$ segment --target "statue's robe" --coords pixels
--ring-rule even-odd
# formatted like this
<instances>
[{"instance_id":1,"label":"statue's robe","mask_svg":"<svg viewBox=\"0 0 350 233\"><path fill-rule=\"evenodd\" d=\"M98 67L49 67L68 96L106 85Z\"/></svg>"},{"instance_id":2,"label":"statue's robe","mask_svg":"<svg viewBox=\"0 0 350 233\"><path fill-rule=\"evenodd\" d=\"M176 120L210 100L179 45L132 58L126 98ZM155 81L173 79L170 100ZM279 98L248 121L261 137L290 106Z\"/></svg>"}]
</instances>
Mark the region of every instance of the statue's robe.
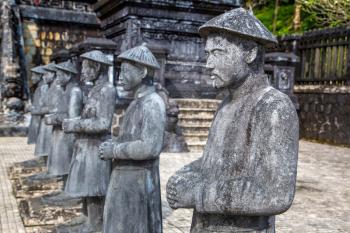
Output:
<instances>
[{"instance_id":1,"label":"statue's robe","mask_svg":"<svg viewBox=\"0 0 350 233\"><path fill-rule=\"evenodd\" d=\"M111 125L115 107L116 97L116 90L114 86L106 81L101 80L97 80L96 83L89 93L81 114L81 119L76 121L73 130L76 136L70 169L65 189L65 191L73 197L89 197L106 196L111 170L111 161L104 161L99 158L99 147L101 143L111 137Z\"/></svg>"},{"instance_id":2,"label":"statue's robe","mask_svg":"<svg viewBox=\"0 0 350 233\"><path fill-rule=\"evenodd\" d=\"M78 85L73 86L69 85L65 90L61 87L56 88L55 93L50 94L57 96L56 99L59 99L59 104L56 109L56 110L51 116L46 123L53 125L53 137L52 144L49 155L47 165L48 169L48 173L56 176L67 175L69 172L70 165L73 152L73 148L75 139L74 134L65 134L62 128L62 123L64 119L68 118L72 118L79 117L81 112L82 100L82 93Z\"/></svg>"},{"instance_id":3,"label":"statue's robe","mask_svg":"<svg viewBox=\"0 0 350 233\"><path fill-rule=\"evenodd\" d=\"M48 87L47 85L42 82L44 81L40 81L34 92L32 105L31 118L30 124L28 130L28 139L27 143L30 144L34 144L36 143L40 127L41 120L42 116L35 111L38 109L40 109L43 104L42 92L46 92L45 91Z\"/></svg>"},{"instance_id":4,"label":"statue's robe","mask_svg":"<svg viewBox=\"0 0 350 233\"><path fill-rule=\"evenodd\" d=\"M191 233L236 232L274 232L274 216L287 210L293 201L295 190L298 148L298 117L294 106L288 96L269 86L266 76L262 76L247 82L248 84L240 87L231 95L224 99L216 114L215 118L211 126L207 143L204 150L203 157L186 166L175 174L185 179L191 187L196 187L195 195L194 212L192 222Z\"/></svg>"},{"instance_id":5,"label":"statue's robe","mask_svg":"<svg viewBox=\"0 0 350 233\"><path fill-rule=\"evenodd\" d=\"M46 89L42 93L42 99L43 103L40 108L39 111L42 116L41 120L40 127L34 154L41 157L44 156L48 156L51 148L52 142L52 135L53 129L52 125L47 125L45 122L45 116L51 112L49 111L54 111L55 103L56 99L55 96L49 94L54 93L56 88L56 82L54 81L49 85L51 86L46 85Z\"/></svg>"},{"instance_id":6,"label":"statue's robe","mask_svg":"<svg viewBox=\"0 0 350 233\"><path fill-rule=\"evenodd\" d=\"M150 233L162 233L161 204L159 170L159 156L162 149L166 117L166 108L163 101L152 86L142 92L138 93L136 98L129 106L123 118L120 135L114 141L114 158L115 156L114 166L105 202L103 232L106 233L125 232Z\"/></svg>"}]
</instances>

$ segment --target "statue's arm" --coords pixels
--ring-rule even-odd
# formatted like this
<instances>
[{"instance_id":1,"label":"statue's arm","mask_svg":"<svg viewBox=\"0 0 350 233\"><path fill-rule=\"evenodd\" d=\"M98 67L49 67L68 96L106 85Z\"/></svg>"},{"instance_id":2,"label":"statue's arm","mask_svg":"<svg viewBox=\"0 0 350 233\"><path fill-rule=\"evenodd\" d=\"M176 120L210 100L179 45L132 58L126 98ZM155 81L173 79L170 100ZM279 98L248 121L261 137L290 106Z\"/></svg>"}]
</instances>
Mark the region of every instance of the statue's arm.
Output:
<instances>
[{"instance_id":1,"label":"statue's arm","mask_svg":"<svg viewBox=\"0 0 350 233\"><path fill-rule=\"evenodd\" d=\"M291 102L286 103L277 101L271 104L273 108L267 108L256 115L252 121L252 132L249 156L253 160L250 167L249 175L244 176L220 178L211 182L204 180L200 186L195 198L196 211L206 213L227 213L235 215L276 215L284 212L291 206L294 196L295 191L299 133L298 132L298 117Z\"/></svg>"},{"instance_id":2,"label":"statue's arm","mask_svg":"<svg viewBox=\"0 0 350 233\"><path fill-rule=\"evenodd\" d=\"M70 132L91 134L106 133L110 132L115 106L116 91L114 87L110 86L102 89L101 92L101 98L98 104L96 111L96 117L85 119L73 120Z\"/></svg>"},{"instance_id":3,"label":"statue's arm","mask_svg":"<svg viewBox=\"0 0 350 233\"><path fill-rule=\"evenodd\" d=\"M39 92L38 95L37 104L35 104L31 110L31 114L36 115L44 115L48 113L47 100L48 87L46 85L37 88L36 93L37 91Z\"/></svg>"},{"instance_id":4,"label":"statue's arm","mask_svg":"<svg viewBox=\"0 0 350 233\"><path fill-rule=\"evenodd\" d=\"M82 91L79 87L76 87L72 88L70 97L68 105L68 118L75 118L80 116L82 111L83 105L83 95Z\"/></svg>"},{"instance_id":5,"label":"statue's arm","mask_svg":"<svg viewBox=\"0 0 350 233\"><path fill-rule=\"evenodd\" d=\"M166 118L165 107L163 102L153 101L148 101L143 109L143 115L141 133L139 140L115 144L113 151L113 157L117 159L145 160L150 159L156 158L160 153L163 145L163 141L165 125Z\"/></svg>"}]
</instances>

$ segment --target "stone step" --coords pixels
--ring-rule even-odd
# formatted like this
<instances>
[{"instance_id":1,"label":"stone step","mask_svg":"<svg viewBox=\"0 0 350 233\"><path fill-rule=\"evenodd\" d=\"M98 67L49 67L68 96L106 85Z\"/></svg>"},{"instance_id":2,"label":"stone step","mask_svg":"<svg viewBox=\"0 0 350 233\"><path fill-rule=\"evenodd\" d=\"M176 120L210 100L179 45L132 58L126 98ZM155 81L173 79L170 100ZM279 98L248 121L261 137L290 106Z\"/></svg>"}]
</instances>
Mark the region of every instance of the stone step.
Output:
<instances>
[{"instance_id":1,"label":"stone step","mask_svg":"<svg viewBox=\"0 0 350 233\"><path fill-rule=\"evenodd\" d=\"M175 100L179 106L179 108L191 108L208 109L212 109L216 110L220 101L219 100L205 99L175 99Z\"/></svg>"},{"instance_id":2,"label":"stone step","mask_svg":"<svg viewBox=\"0 0 350 233\"><path fill-rule=\"evenodd\" d=\"M180 109L179 119L207 119L212 120L214 116L215 112L215 110L206 111L202 111L201 109L190 110L186 110Z\"/></svg>"},{"instance_id":3,"label":"stone step","mask_svg":"<svg viewBox=\"0 0 350 233\"><path fill-rule=\"evenodd\" d=\"M211 125L211 121L209 122L197 122L199 121L191 122L185 122L185 123L181 120L183 119L179 119L179 126L183 128L184 129L190 129L194 130L195 133L198 128L202 128L209 129L209 128Z\"/></svg>"},{"instance_id":4,"label":"stone step","mask_svg":"<svg viewBox=\"0 0 350 233\"><path fill-rule=\"evenodd\" d=\"M188 144L188 148L190 151L191 152L202 152L206 143L207 142L189 142Z\"/></svg>"},{"instance_id":5,"label":"stone step","mask_svg":"<svg viewBox=\"0 0 350 233\"><path fill-rule=\"evenodd\" d=\"M201 136L194 136L190 135L192 136L184 136L185 140L188 143L186 144L193 142L206 142L208 137L207 135Z\"/></svg>"},{"instance_id":6,"label":"stone step","mask_svg":"<svg viewBox=\"0 0 350 233\"><path fill-rule=\"evenodd\" d=\"M209 129L209 127L202 127L204 126L200 127L201 126L197 127L191 127L181 126L180 124L181 129L183 134L199 133L207 134L205 133L208 133Z\"/></svg>"},{"instance_id":7,"label":"stone step","mask_svg":"<svg viewBox=\"0 0 350 233\"><path fill-rule=\"evenodd\" d=\"M189 150L192 152L198 152L202 151L207 140L208 134L209 129L213 120L216 110L220 102L219 100L203 99L175 99L179 107L179 125L181 128Z\"/></svg>"},{"instance_id":8,"label":"stone step","mask_svg":"<svg viewBox=\"0 0 350 233\"><path fill-rule=\"evenodd\" d=\"M197 118L179 118L179 123L180 125L185 127L188 126L188 127L195 126L201 126L210 127L212 120L211 118L207 119L203 119L199 117L200 118L195 117Z\"/></svg>"}]
</instances>

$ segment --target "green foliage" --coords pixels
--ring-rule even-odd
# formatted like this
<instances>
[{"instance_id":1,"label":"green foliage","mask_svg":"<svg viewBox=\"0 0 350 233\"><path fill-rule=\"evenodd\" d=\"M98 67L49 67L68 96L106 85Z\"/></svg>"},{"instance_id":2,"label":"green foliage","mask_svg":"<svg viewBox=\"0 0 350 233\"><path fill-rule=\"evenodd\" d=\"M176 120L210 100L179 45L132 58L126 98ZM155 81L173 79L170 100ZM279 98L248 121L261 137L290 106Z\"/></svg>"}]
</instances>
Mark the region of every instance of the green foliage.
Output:
<instances>
[{"instance_id":1,"label":"green foliage","mask_svg":"<svg viewBox=\"0 0 350 233\"><path fill-rule=\"evenodd\" d=\"M276 34L279 35L283 35L293 33L295 33L293 29L294 4L288 3L281 1L278 11L278 14L276 28ZM271 31L272 31L273 27L273 22L274 12L275 8L274 1L269 1L269 4L259 9L254 9L254 13L257 18Z\"/></svg>"},{"instance_id":2,"label":"green foliage","mask_svg":"<svg viewBox=\"0 0 350 233\"><path fill-rule=\"evenodd\" d=\"M280 2L277 19L276 31L276 35L283 35L296 33L300 33L309 30L321 27L317 22L317 12L307 12L302 10L301 17L301 26L300 31L295 31L293 28L293 21L295 4L294 1L284 0L280 0ZM269 0L262 6L261 4L258 8L254 9L254 13L257 17L271 32L273 29L273 21L275 6L275 0Z\"/></svg>"}]
</instances>

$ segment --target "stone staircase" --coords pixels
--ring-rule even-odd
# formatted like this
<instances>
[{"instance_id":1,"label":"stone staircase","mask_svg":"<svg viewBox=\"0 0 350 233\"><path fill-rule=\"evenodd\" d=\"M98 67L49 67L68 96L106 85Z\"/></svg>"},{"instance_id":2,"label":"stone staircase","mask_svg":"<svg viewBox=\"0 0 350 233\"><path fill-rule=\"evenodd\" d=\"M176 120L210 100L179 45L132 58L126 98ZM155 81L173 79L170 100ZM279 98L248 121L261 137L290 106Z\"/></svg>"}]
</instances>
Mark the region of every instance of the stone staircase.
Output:
<instances>
[{"instance_id":1,"label":"stone staircase","mask_svg":"<svg viewBox=\"0 0 350 233\"><path fill-rule=\"evenodd\" d=\"M175 99L177 102L180 110L179 117L179 125L181 128L190 152L199 152L203 151L204 146L206 143L210 126L214 116L216 110L220 101L216 100L206 99Z\"/></svg>"}]
</instances>

